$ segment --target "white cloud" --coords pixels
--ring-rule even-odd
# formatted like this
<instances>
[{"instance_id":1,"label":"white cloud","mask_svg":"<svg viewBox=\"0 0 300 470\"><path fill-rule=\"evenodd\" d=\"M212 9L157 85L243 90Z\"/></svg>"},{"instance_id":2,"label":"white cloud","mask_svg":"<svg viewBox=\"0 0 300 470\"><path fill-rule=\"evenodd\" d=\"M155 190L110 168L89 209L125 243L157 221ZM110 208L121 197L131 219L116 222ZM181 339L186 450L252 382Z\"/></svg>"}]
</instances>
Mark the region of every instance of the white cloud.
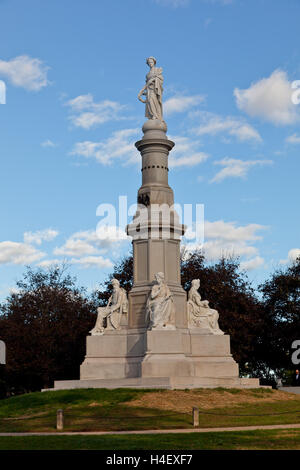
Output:
<instances>
[{"instance_id":1,"label":"white cloud","mask_svg":"<svg viewBox=\"0 0 300 470\"><path fill-rule=\"evenodd\" d=\"M87 158L93 158L103 165L109 165L116 161L122 160L124 165L134 164L141 165L141 159L139 154L135 147L134 143L139 137L140 133L140 129L126 129L114 132L105 142L98 142L86 141L76 143L71 152L71 155L78 155ZM206 160L209 156L198 149L201 144L196 140L180 136L170 136L170 139L175 141L176 144L169 157L169 168L174 167L185 166L192 167Z\"/></svg>"},{"instance_id":2,"label":"white cloud","mask_svg":"<svg viewBox=\"0 0 300 470\"><path fill-rule=\"evenodd\" d=\"M244 178L252 167L257 166L269 165L273 163L271 160L252 160L244 161L227 157L219 161L215 161L214 164L223 166L224 168L217 173L211 180L210 182L220 182L227 178Z\"/></svg>"},{"instance_id":3,"label":"white cloud","mask_svg":"<svg viewBox=\"0 0 300 470\"><path fill-rule=\"evenodd\" d=\"M115 132L105 142L97 142L85 141L76 143L71 153L73 155L78 155L83 156L86 158L94 158L100 163L104 165L112 164L114 160L123 159L123 163L135 163L140 162L140 157L134 145L135 140L137 139L140 131L139 129L124 129Z\"/></svg>"},{"instance_id":4,"label":"white cloud","mask_svg":"<svg viewBox=\"0 0 300 470\"><path fill-rule=\"evenodd\" d=\"M54 249L53 254L57 256L77 256L79 257L83 255L97 253L97 248L87 241L76 237L76 233L71 237L70 237L62 247L58 247Z\"/></svg>"},{"instance_id":5,"label":"white cloud","mask_svg":"<svg viewBox=\"0 0 300 470\"><path fill-rule=\"evenodd\" d=\"M297 258L300 258L300 248L295 248L290 250L289 250L288 254L288 258L286 259L280 260L280 264L284 264L291 263L295 262Z\"/></svg>"},{"instance_id":6,"label":"white cloud","mask_svg":"<svg viewBox=\"0 0 300 470\"><path fill-rule=\"evenodd\" d=\"M189 4L190 0L155 0L156 3L160 5L166 6L170 6L174 8L185 6L186 6Z\"/></svg>"},{"instance_id":7,"label":"white cloud","mask_svg":"<svg viewBox=\"0 0 300 470\"><path fill-rule=\"evenodd\" d=\"M51 229L44 229L46 230L42 230L34 232L25 232L24 235L24 242L27 244L34 243L38 245L41 245L43 241L51 241L55 238L56 238L59 232L55 230Z\"/></svg>"},{"instance_id":8,"label":"white cloud","mask_svg":"<svg viewBox=\"0 0 300 470\"><path fill-rule=\"evenodd\" d=\"M55 248L53 252L55 256L66 256L79 257L88 256L94 254L98 254L101 252L106 252L112 248L112 247L129 240L129 238L124 231L114 226L98 226L97 231L93 230L82 231L72 234L63 246Z\"/></svg>"},{"instance_id":9,"label":"white cloud","mask_svg":"<svg viewBox=\"0 0 300 470\"><path fill-rule=\"evenodd\" d=\"M33 247L25 243L21 243L9 241L0 242L0 264L29 264L42 258L45 254L37 250Z\"/></svg>"},{"instance_id":10,"label":"white cloud","mask_svg":"<svg viewBox=\"0 0 300 470\"><path fill-rule=\"evenodd\" d=\"M224 5L229 5L233 3L235 1L233 0L203 0L210 3L218 3Z\"/></svg>"},{"instance_id":11,"label":"white cloud","mask_svg":"<svg viewBox=\"0 0 300 470\"><path fill-rule=\"evenodd\" d=\"M0 76L4 76L8 78L14 86L21 87L31 91L38 91L49 84L47 77L47 73L50 67L45 66L41 60L36 58L32 58L26 55L22 55L8 61L0 60Z\"/></svg>"},{"instance_id":12,"label":"white cloud","mask_svg":"<svg viewBox=\"0 0 300 470\"><path fill-rule=\"evenodd\" d=\"M294 134L286 138L286 142L292 144L300 144L300 136L295 133Z\"/></svg>"},{"instance_id":13,"label":"white cloud","mask_svg":"<svg viewBox=\"0 0 300 470\"><path fill-rule=\"evenodd\" d=\"M72 264L79 265L83 268L89 268L93 267L100 268L109 268L113 267L113 266L112 262L108 259L106 259L101 256L87 256L89 257L85 257L77 259L71 259L70 262Z\"/></svg>"},{"instance_id":14,"label":"white cloud","mask_svg":"<svg viewBox=\"0 0 300 470\"><path fill-rule=\"evenodd\" d=\"M260 135L256 129L252 126L243 120L233 117L224 117L217 115L213 113L205 112L195 113L194 117L195 116L200 116L201 122L200 126L192 130L198 135L215 135L221 133L225 133L235 137L241 141L252 141L261 142L262 140Z\"/></svg>"},{"instance_id":15,"label":"white cloud","mask_svg":"<svg viewBox=\"0 0 300 470\"><path fill-rule=\"evenodd\" d=\"M177 136L170 136L170 139L174 141L176 145L169 155L169 167L181 167L183 166L188 167L192 167L201 163L205 161L210 156L203 152L199 152L198 148L200 143L187 137Z\"/></svg>"},{"instance_id":16,"label":"white cloud","mask_svg":"<svg viewBox=\"0 0 300 470\"><path fill-rule=\"evenodd\" d=\"M241 270L251 271L256 269L264 264L264 260L262 257L258 256L255 257L255 258L245 261L241 262L240 266Z\"/></svg>"},{"instance_id":17,"label":"white cloud","mask_svg":"<svg viewBox=\"0 0 300 470\"><path fill-rule=\"evenodd\" d=\"M42 148L43 147L56 147L56 144L52 141L49 139L46 140L41 143Z\"/></svg>"},{"instance_id":18,"label":"white cloud","mask_svg":"<svg viewBox=\"0 0 300 470\"><path fill-rule=\"evenodd\" d=\"M238 256L244 258L241 263L249 263L243 265L245 270L245 265L249 271L250 268L255 269L255 264L260 265L257 246L252 245L263 237L256 232L264 230L268 227L257 224L249 224L244 226L240 226L235 222L225 222L221 220L218 221L212 222L206 221L204 226L205 238L204 244L201 248L208 260L216 260L222 257ZM193 243L188 243L186 247L187 252L200 247Z\"/></svg>"},{"instance_id":19,"label":"white cloud","mask_svg":"<svg viewBox=\"0 0 300 470\"><path fill-rule=\"evenodd\" d=\"M164 114L169 115L186 111L191 108L198 105L204 101L205 100L204 96L200 95L189 96L177 95L165 101L164 106Z\"/></svg>"},{"instance_id":20,"label":"white cloud","mask_svg":"<svg viewBox=\"0 0 300 470\"><path fill-rule=\"evenodd\" d=\"M81 95L67 102L66 105L70 107L72 113L70 119L75 126L87 129L91 128L109 121L115 121L125 118L120 116L120 112L124 110L125 106L115 101L105 100L98 103L94 102L93 95L89 94L85 95Z\"/></svg>"},{"instance_id":21,"label":"white cloud","mask_svg":"<svg viewBox=\"0 0 300 470\"><path fill-rule=\"evenodd\" d=\"M288 259L293 262L293 261L297 261L295 260L300 257L300 248L293 248L295 249L291 249L288 253Z\"/></svg>"},{"instance_id":22,"label":"white cloud","mask_svg":"<svg viewBox=\"0 0 300 470\"><path fill-rule=\"evenodd\" d=\"M221 239L221 240L234 242L239 241L250 241L257 240L261 239L261 236L257 235L256 232L265 229L265 226L257 224L249 224L245 226L239 226L234 222L225 222L222 220L217 221L213 222L205 221L205 238L214 239Z\"/></svg>"},{"instance_id":23,"label":"white cloud","mask_svg":"<svg viewBox=\"0 0 300 470\"><path fill-rule=\"evenodd\" d=\"M242 110L252 117L259 117L278 125L288 125L296 122L299 118L297 107L292 102L292 88L287 76L286 72L278 69L273 72L268 78L264 78L254 83L247 89L243 89L235 88L234 94L238 108Z\"/></svg>"},{"instance_id":24,"label":"white cloud","mask_svg":"<svg viewBox=\"0 0 300 470\"><path fill-rule=\"evenodd\" d=\"M37 266L44 268L47 268L55 265L59 265L63 263L66 260L58 259L46 259L37 264Z\"/></svg>"}]
</instances>

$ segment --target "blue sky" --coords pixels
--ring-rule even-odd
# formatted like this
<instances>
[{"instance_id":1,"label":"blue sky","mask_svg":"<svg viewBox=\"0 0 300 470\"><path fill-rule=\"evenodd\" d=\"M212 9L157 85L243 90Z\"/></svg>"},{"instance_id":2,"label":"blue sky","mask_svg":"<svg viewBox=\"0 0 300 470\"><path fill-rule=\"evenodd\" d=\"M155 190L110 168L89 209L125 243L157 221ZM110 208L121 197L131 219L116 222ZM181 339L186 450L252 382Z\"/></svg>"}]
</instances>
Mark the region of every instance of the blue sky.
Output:
<instances>
[{"instance_id":1,"label":"blue sky","mask_svg":"<svg viewBox=\"0 0 300 470\"><path fill-rule=\"evenodd\" d=\"M242 265L255 283L262 282L274 268L292 261L300 252L299 188L300 106L293 102L292 83L300 78L299 26L300 4L297 0L81 0L1 0L0 5L1 29L0 78L6 85L6 104L0 104L0 153L1 157L0 214L0 298L7 295L28 264L45 266L66 260L81 284L93 289L111 270L111 265L130 249L130 241L112 236L99 240L95 235L97 223L96 208L103 202L117 205L119 195L127 195L129 205L134 203L141 180L139 156L132 145L141 138L141 128L145 119L143 106L136 98L147 74L146 57L155 56L164 73L164 111L169 135L177 144L170 157L169 181L174 190L177 204L205 204L205 253L210 260L232 253L241 256Z\"/></svg>"}]
</instances>

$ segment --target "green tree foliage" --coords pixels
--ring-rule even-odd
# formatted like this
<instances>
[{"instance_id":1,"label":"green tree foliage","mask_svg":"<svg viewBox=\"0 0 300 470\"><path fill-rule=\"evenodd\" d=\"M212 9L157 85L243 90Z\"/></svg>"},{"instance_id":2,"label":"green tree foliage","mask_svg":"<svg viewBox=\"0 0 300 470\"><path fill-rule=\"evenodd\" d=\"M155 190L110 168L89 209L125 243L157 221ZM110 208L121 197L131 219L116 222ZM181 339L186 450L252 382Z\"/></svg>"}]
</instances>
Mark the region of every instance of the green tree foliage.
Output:
<instances>
[{"instance_id":1,"label":"green tree foliage","mask_svg":"<svg viewBox=\"0 0 300 470\"><path fill-rule=\"evenodd\" d=\"M276 270L265 283L258 287L262 295L266 328L264 332L263 345L265 353L265 358L266 374L274 370L280 376L286 371L293 369L299 368L299 365L293 365L291 360L292 352L291 346L294 340L300 340L300 257L294 263L286 267Z\"/></svg>"},{"instance_id":2,"label":"green tree foliage","mask_svg":"<svg viewBox=\"0 0 300 470\"><path fill-rule=\"evenodd\" d=\"M7 364L5 368L5 374L6 382L11 393L16 393L36 390L53 385L53 379L66 379L77 378L79 373L79 366L85 355L85 338L88 331L93 325L95 320L95 306L86 296L83 289L78 289L75 285L76 280L65 274L65 268L54 267L47 271L27 269L23 279L17 283L17 291L9 296L6 301L0 307L0 325L1 339L5 341L7 348Z\"/></svg>"}]
</instances>

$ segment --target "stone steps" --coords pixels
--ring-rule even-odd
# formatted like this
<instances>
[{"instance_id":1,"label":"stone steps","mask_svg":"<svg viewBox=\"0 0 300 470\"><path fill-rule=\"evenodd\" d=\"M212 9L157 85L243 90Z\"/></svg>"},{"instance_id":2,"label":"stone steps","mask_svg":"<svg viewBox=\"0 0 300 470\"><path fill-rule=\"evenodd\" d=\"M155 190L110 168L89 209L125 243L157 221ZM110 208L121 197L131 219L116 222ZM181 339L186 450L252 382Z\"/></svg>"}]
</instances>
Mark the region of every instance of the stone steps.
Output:
<instances>
[{"instance_id":1,"label":"stone steps","mask_svg":"<svg viewBox=\"0 0 300 470\"><path fill-rule=\"evenodd\" d=\"M55 381L53 389L45 389L41 391L63 390L83 388L106 388L110 389L121 388L132 388L163 389L183 389L187 388L191 389L196 388L214 388L218 387L231 388L259 388L259 379L253 379L234 377L220 377L216 378L210 377L142 377L136 377L137 378L103 379L68 380L66 381Z\"/></svg>"}]
</instances>

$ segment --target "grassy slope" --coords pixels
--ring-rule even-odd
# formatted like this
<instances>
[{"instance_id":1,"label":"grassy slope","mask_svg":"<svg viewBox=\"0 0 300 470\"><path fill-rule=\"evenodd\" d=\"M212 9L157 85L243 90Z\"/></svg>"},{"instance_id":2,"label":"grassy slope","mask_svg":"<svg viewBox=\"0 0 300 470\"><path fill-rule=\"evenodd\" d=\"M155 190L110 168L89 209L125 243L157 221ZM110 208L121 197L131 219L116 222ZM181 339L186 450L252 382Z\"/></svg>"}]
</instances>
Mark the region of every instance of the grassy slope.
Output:
<instances>
[{"instance_id":1,"label":"grassy slope","mask_svg":"<svg viewBox=\"0 0 300 470\"><path fill-rule=\"evenodd\" d=\"M153 390L144 390L122 389L115 390L99 389L91 389L89 390L77 390L37 393L23 395L0 401L0 432L44 431L55 432L56 410L62 407L65 411L65 430L70 431L115 430L183 428L192 428L191 411L179 412L175 410L142 406ZM271 390L250 390L247 394L258 397L255 403L245 403L241 402L232 406L228 400L228 393L232 394L233 403L236 395L243 392L234 389L230 390L218 389L213 392L227 397L226 406L207 409L200 406L200 427L207 427L267 424L300 423L300 396L293 399L279 400L272 402L265 400L275 393ZM199 398L210 393L206 390L198 390ZM128 406L128 402L139 400L139 406ZM165 392L169 394L173 391L161 391L162 396ZM195 396L195 407L199 405Z\"/></svg>"}]
</instances>

